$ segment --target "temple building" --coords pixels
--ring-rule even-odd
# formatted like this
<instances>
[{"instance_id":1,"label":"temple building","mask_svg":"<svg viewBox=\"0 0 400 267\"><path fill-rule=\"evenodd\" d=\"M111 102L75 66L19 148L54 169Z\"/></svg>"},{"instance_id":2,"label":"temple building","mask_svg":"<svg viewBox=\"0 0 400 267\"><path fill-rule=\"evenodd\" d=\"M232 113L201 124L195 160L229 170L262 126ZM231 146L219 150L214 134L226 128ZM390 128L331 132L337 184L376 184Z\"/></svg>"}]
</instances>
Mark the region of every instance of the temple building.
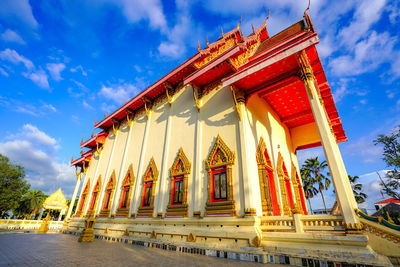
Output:
<instances>
[{"instance_id":1,"label":"temple building","mask_svg":"<svg viewBox=\"0 0 400 267\"><path fill-rule=\"evenodd\" d=\"M263 262L288 263L298 265L322 259L327 263L342 262L389 266L389 259L372 249L356 211L357 207L338 146L339 142L347 140L332 94L316 49L319 40L309 16L305 13L304 18L276 35L269 37L266 21L245 38L239 25L231 31L221 33L221 38L201 49L199 44L198 52L112 113L93 126L100 131L81 143L81 157L70 162L77 170L77 182L72 201L79 199L76 212L72 215L72 206L68 211L68 231L78 233L87 228L86 219L93 217L95 238L125 240L178 248L182 251L193 250L203 254ZM322 145L328 163L340 209L340 215L309 215L304 194L297 156L297 151Z\"/></svg>"}]
</instances>

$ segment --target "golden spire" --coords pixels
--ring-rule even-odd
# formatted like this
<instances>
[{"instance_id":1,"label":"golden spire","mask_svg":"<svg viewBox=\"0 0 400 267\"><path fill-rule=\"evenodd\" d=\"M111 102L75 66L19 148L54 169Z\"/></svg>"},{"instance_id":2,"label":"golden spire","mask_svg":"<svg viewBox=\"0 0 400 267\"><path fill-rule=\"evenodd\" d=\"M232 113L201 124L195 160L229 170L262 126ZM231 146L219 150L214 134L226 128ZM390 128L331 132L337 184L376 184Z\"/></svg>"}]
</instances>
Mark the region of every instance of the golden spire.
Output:
<instances>
[{"instance_id":1,"label":"golden spire","mask_svg":"<svg viewBox=\"0 0 400 267\"><path fill-rule=\"evenodd\" d=\"M221 34L223 38L224 35L223 28L221 26Z\"/></svg>"},{"instance_id":2,"label":"golden spire","mask_svg":"<svg viewBox=\"0 0 400 267\"><path fill-rule=\"evenodd\" d=\"M201 49L200 45L200 41L198 41L198 49L199 53Z\"/></svg>"},{"instance_id":3,"label":"golden spire","mask_svg":"<svg viewBox=\"0 0 400 267\"><path fill-rule=\"evenodd\" d=\"M125 106L127 104L126 97L125 99Z\"/></svg>"},{"instance_id":4,"label":"golden spire","mask_svg":"<svg viewBox=\"0 0 400 267\"><path fill-rule=\"evenodd\" d=\"M91 137L95 136L94 135L94 131L92 131Z\"/></svg>"},{"instance_id":5,"label":"golden spire","mask_svg":"<svg viewBox=\"0 0 400 267\"><path fill-rule=\"evenodd\" d=\"M266 21L269 19L270 13L270 9L268 9L268 13L267 17L264 22L263 25L266 25Z\"/></svg>"},{"instance_id":6,"label":"golden spire","mask_svg":"<svg viewBox=\"0 0 400 267\"><path fill-rule=\"evenodd\" d=\"M74 161L74 158L72 154L71 163Z\"/></svg>"},{"instance_id":7,"label":"golden spire","mask_svg":"<svg viewBox=\"0 0 400 267\"><path fill-rule=\"evenodd\" d=\"M311 0L309 0L308 6L306 10L304 12L304 16L310 8Z\"/></svg>"},{"instance_id":8,"label":"golden spire","mask_svg":"<svg viewBox=\"0 0 400 267\"><path fill-rule=\"evenodd\" d=\"M207 37L207 46L209 46L208 34Z\"/></svg>"},{"instance_id":9,"label":"golden spire","mask_svg":"<svg viewBox=\"0 0 400 267\"><path fill-rule=\"evenodd\" d=\"M96 126L97 122L97 118L95 118L94 126Z\"/></svg>"},{"instance_id":10,"label":"golden spire","mask_svg":"<svg viewBox=\"0 0 400 267\"><path fill-rule=\"evenodd\" d=\"M237 26L237 29L241 28L240 27L241 21L242 23L242 18L243 18L241 14L241 18Z\"/></svg>"},{"instance_id":11,"label":"golden spire","mask_svg":"<svg viewBox=\"0 0 400 267\"><path fill-rule=\"evenodd\" d=\"M255 29L253 23L252 26L253 34L255 34Z\"/></svg>"},{"instance_id":12,"label":"golden spire","mask_svg":"<svg viewBox=\"0 0 400 267\"><path fill-rule=\"evenodd\" d=\"M83 136L80 143L82 146L83 142Z\"/></svg>"},{"instance_id":13,"label":"golden spire","mask_svg":"<svg viewBox=\"0 0 400 267\"><path fill-rule=\"evenodd\" d=\"M106 111L104 118L107 118L107 113Z\"/></svg>"}]
</instances>

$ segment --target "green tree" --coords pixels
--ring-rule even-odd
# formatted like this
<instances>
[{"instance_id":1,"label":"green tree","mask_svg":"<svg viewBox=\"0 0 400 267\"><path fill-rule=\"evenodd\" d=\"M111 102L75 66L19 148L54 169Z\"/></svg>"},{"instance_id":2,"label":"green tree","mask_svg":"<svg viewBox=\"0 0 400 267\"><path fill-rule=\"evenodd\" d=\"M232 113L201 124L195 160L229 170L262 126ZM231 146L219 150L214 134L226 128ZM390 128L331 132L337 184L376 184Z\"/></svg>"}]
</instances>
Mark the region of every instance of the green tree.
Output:
<instances>
[{"instance_id":1,"label":"green tree","mask_svg":"<svg viewBox=\"0 0 400 267\"><path fill-rule=\"evenodd\" d=\"M309 170L302 168L300 171L302 177L304 193L305 193L305 196L309 203L311 214L313 213L313 212L310 199L314 197L318 192L318 189L314 187L315 182L311 176Z\"/></svg>"},{"instance_id":2,"label":"green tree","mask_svg":"<svg viewBox=\"0 0 400 267\"><path fill-rule=\"evenodd\" d=\"M18 208L15 209L15 213L17 213L19 217L20 216L28 217L28 215L32 215L29 217L35 217L36 215L42 207L43 203L47 197L41 190L32 189L34 190L29 190L26 194L22 196L21 200L20 200Z\"/></svg>"},{"instance_id":3,"label":"green tree","mask_svg":"<svg viewBox=\"0 0 400 267\"><path fill-rule=\"evenodd\" d=\"M400 126L397 126L391 133L387 135L378 135L378 138L373 141L375 145L383 145L383 159L388 167L394 168L386 173L386 182L382 178L380 184L386 194L396 199L400 199L400 137Z\"/></svg>"},{"instance_id":4,"label":"green tree","mask_svg":"<svg viewBox=\"0 0 400 267\"><path fill-rule=\"evenodd\" d=\"M327 190L329 187L331 183L331 181L328 176L324 174L324 172L327 166L328 166L326 161L324 161L320 162L318 158L318 157L314 158L311 158L306 160L302 167L305 170L302 172L308 172L310 176L317 185L318 189L318 190L321 195L326 213L327 213L326 205L325 200L323 193L323 190Z\"/></svg>"},{"instance_id":5,"label":"green tree","mask_svg":"<svg viewBox=\"0 0 400 267\"><path fill-rule=\"evenodd\" d=\"M354 176L348 175L348 177L350 181L354 196L356 200L356 202L360 204L361 203L365 202L367 196L366 194L362 192L362 184L356 182L359 178L358 176Z\"/></svg>"},{"instance_id":6,"label":"green tree","mask_svg":"<svg viewBox=\"0 0 400 267\"><path fill-rule=\"evenodd\" d=\"M11 163L7 157L0 154L0 212L2 217L4 216L5 212L16 209L22 196L26 193L30 186L24 179L25 175L24 167Z\"/></svg>"}]
</instances>

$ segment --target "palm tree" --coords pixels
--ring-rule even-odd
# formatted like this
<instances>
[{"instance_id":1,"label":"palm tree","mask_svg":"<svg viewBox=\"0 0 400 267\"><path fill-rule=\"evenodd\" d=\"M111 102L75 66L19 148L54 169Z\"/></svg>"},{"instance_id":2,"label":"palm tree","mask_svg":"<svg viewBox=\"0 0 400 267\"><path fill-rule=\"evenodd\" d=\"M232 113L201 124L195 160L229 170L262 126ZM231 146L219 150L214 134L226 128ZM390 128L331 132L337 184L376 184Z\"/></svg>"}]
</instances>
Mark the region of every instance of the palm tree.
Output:
<instances>
[{"instance_id":1,"label":"palm tree","mask_svg":"<svg viewBox=\"0 0 400 267\"><path fill-rule=\"evenodd\" d=\"M326 161L319 162L319 161L318 157L314 158L306 159L305 163L302 168L306 169L309 174L317 185L318 186L318 190L321 194L326 214L327 212L325 200L323 193L323 190L327 190L329 187L331 183L331 181L328 176L324 174L324 171L328 165Z\"/></svg>"},{"instance_id":2,"label":"palm tree","mask_svg":"<svg viewBox=\"0 0 400 267\"><path fill-rule=\"evenodd\" d=\"M300 171L302 178L303 183L303 187L306 199L308 200L311 212L312 215L313 213L310 199L314 197L318 192L318 189L314 187L315 182L311 176L309 170L302 168Z\"/></svg>"},{"instance_id":3,"label":"palm tree","mask_svg":"<svg viewBox=\"0 0 400 267\"><path fill-rule=\"evenodd\" d=\"M356 182L359 178L358 176L354 176L348 175L354 195L355 198L357 203L363 203L367 197L367 195L366 194L362 192L362 184Z\"/></svg>"},{"instance_id":4,"label":"palm tree","mask_svg":"<svg viewBox=\"0 0 400 267\"><path fill-rule=\"evenodd\" d=\"M46 196L41 190L33 189L34 190L29 190L25 196L24 194L24 198L28 205L32 215L35 216L37 212L41 209L44 201L45 201L46 197Z\"/></svg>"}]
</instances>

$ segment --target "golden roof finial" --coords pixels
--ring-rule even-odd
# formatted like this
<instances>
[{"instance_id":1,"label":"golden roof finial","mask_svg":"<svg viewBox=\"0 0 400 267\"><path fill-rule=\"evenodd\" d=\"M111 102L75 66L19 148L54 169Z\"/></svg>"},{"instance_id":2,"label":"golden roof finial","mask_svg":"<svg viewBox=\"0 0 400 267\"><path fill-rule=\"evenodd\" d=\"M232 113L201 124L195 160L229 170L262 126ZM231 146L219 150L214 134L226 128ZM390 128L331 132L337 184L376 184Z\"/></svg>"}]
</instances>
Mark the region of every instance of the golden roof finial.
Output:
<instances>
[{"instance_id":1,"label":"golden roof finial","mask_svg":"<svg viewBox=\"0 0 400 267\"><path fill-rule=\"evenodd\" d=\"M308 6L306 10L304 12L304 16L310 8L311 0L309 0Z\"/></svg>"},{"instance_id":2,"label":"golden roof finial","mask_svg":"<svg viewBox=\"0 0 400 267\"><path fill-rule=\"evenodd\" d=\"M253 34L255 34L255 29L253 23L252 26Z\"/></svg>"},{"instance_id":3,"label":"golden roof finial","mask_svg":"<svg viewBox=\"0 0 400 267\"><path fill-rule=\"evenodd\" d=\"M125 106L127 104L126 97L125 99Z\"/></svg>"},{"instance_id":4,"label":"golden roof finial","mask_svg":"<svg viewBox=\"0 0 400 267\"><path fill-rule=\"evenodd\" d=\"M240 31L241 35L241 39L243 42L244 38L244 37L242 29Z\"/></svg>"},{"instance_id":5,"label":"golden roof finial","mask_svg":"<svg viewBox=\"0 0 400 267\"><path fill-rule=\"evenodd\" d=\"M83 142L83 136L80 143L82 146Z\"/></svg>"},{"instance_id":6,"label":"golden roof finial","mask_svg":"<svg viewBox=\"0 0 400 267\"><path fill-rule=\"evenodd\" d=\"M241 28L240 27L241 21L242 23L242 18L243 18L241 14L241 18L237 26L237 29Z\"/></svg>"},{"instance_id":7,"label":"golden roof finial","mask_svg":"<svg viewBox=\"0 0 400 267\"><path fill-rule=\"evenodd\" d=\"M95 136L94 135L94 131L92 131L91 137Z\"/></svg>"},{"instance_id":8,"label":"golden roof finial","mask_svg":"<svg viewBox=\"0 0 400 267\"><path fill-rule=\"evenodd\" d=\"M71 163L74 161L74 158L72 154Z\"/></svg>"},{"instance_id":9,"label":"golden roof finial","mask_svg":"<svg viewBox=\"0 0 400 267\"><path fill-rule=\"evenodd\" d=\"M207 41L207 46L209 46L208 34L206 39Z\"/></svg>"},{"instance_id":10,"label":"golden roof finial","mask_svg":"<svg viewBox=\"0 0 400 267\"><path fill-rule=\"evenodd\" d=\"M97 122L97 118L95 118L94 126L96 126Z\"/></svg>"},{"instance_id":11,"label":"golden roof finial","mask_svg":"<svg viewBox=\"0 0 400 267\"><path fill-rule=\"evenodd\" d=\"M104 118L107 118L107 113L106 111Z\"/></svg>"},{"instance_id":12,"label":"golden roof finial","mask_svg":"<svg viewBox=\"0 0 400 267\"><path fill-rule=\"evenodd\" d=\"M221 26L221 34L223 38L224 35L223 28Z\"/></svg>"},{"instance_id":13,"label":"golden roof finial","mask_svg":"<svg viewBox=\"0 0 400 267\"><path fill-rule=\"evenodd\" d=\"M266 25L266 21L269 19L270 15L270 10L268 7L268 13L267 17L264 22L263 25Z\"/></svg>"},{"instance_id":14,"label":"golden roof finial","mask_svg":"<svg viewBox=\"0 0 400 267\"><path fill-rule=\"evenodd\" d=\"M199 53L201 49L200 45L200 41L198 41L198 51Z\"/></svg>"}]
</instances>

